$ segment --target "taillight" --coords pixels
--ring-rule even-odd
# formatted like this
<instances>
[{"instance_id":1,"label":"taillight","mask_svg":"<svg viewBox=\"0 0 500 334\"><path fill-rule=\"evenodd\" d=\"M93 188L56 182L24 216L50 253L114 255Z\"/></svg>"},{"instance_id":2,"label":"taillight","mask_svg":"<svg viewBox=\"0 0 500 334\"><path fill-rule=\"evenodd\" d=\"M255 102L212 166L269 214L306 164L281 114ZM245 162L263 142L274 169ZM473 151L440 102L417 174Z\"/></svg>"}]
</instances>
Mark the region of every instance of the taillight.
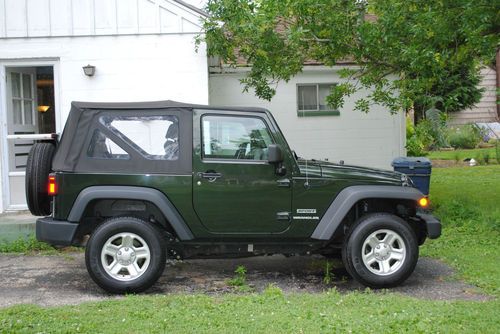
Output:
<instances>
[{"instance_id":1,"label":"taillight","mask_svg":"<svg viewBox=\"0 0 500 334\"><path fill-rule=\"evenodd\" d=\"M49 174L48 181L48 193L50 196L54 196L57 195L58 187L57 188L56 178L55 174Z\"/></svg>"}]
</instances>

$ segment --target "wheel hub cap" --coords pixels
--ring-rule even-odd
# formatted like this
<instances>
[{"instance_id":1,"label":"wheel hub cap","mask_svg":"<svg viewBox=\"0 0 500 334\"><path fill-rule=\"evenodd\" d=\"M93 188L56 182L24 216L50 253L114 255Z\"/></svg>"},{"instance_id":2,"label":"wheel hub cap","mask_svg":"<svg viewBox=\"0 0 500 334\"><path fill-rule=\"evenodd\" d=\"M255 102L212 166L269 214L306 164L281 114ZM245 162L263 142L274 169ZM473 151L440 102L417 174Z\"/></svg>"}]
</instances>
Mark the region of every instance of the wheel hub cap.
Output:
<instances>
[{"instance_id":1,"label":"wheel hub cap","mask_svg":"<svg viewBox=\"0 0 500 334\"><path fill-rule=\"evenodd\" d=\"M136 279L145 273L149 266L151 258L150 250L148 244L139 235L128 232L123 232L110 237L103 245L101 253L101 263L106 273L114 279L122 281L130 281Z\"/></svg>"},{"instance_id":2,"label":"wheel hub cap","mask_svg":"<svg viewBox=\"0 0 500 334\"><path fill-rule=\"evenodd\" d=\"M395 231L387 229L380 229L368 235L363 244L361 252L363 263L369 271L377 275L384 276L393 274L401 268L406 258L406 247L402 237Z\"/></svg>"},{"instance_id":3,"label":"wheel hub cap","mask_svg":"<svg viewBox=\"0 0 500 334\"><path fill-rule=\"evenodd\" d=\"M116 257L119 263L123 265L130 265L135 259L135 253L132 248L125 247L121 247L118 251Z\"/></svg>"},{"instance_id":4,"label":"wheel hub cap","mask_svg":"<svg viewBox=\"0 0 500 334\"><path fill-rule=\"evenodd\" d=\"M384 243L380 243L380 244L376 246L375 251L375 257L378 261L382 261L388 259L388 258L391 253L390 248L391 247Z\"/></svg>"}]
</instances>

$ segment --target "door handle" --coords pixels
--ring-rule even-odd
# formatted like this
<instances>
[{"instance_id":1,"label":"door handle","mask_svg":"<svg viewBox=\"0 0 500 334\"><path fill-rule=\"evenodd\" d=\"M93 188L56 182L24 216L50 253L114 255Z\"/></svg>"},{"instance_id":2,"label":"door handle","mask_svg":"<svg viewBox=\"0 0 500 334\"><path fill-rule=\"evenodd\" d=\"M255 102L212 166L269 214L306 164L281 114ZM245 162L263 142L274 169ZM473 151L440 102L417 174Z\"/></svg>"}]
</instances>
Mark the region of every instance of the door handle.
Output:
<instances>
[{"instance_id":1,"label":"door handle","mask_svg":"<svg viewBox=\"0 0 500 334\"><path fill-rule=\"evenodd\" d=\"M284 187L289 188L291 186L291 182L290 179L286 178L287 179L281 179L277 181L278 187Z\"/></svg>"},{"instance_id":2,"label":"door handle","mask_svg":"<svg viewBox=\"0 0 500 334\"><path fill-rule=\"evenodd\" d=\"M201 172L197 174L199 177L204 179L208 179L209 182L213 182L217 179L222 177L223 176L221 173L213 172Z\"/></svg>"}]
</instances>

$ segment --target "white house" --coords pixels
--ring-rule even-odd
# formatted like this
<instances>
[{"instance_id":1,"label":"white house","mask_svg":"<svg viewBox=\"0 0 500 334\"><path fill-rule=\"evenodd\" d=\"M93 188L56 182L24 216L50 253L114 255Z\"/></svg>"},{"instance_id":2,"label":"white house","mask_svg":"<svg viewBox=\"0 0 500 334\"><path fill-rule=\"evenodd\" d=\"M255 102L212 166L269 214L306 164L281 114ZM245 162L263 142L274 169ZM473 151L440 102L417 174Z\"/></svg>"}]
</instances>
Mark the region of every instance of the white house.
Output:
<instances>
[{"instance_id":1,"label":"white house","mask_svg":"<svg viewBox=\"0 0 500 334\"><path fill-rule=\"evenodd\" d=\"M242 94L242 87L239 82L249 68L238 68L234 69L217 67L211 67L209 100L211 104L237 106L260 106L271 110L291 147L299 156L307 158L324 159L334 162L342 160L347 164L351 164L390 169L392 160L396 157L405 155L406 131L404 113L392 115L385 108L374 106L368 114L353 110L354 102L368 92L358 92L348 99L341 110L330 110L324 99L329 93L331 85L339 83L341 79L337 71L342 67L304 66L303 72L297 75L288 82L282 82L278 84L275 97L269 102L257 98L252 92Z\"/></svg>"},{"instance_id":2,"label":"white house","mask_svg":"<svg viewBox=\"0 0 500 334\"><path fill-rule=\"evenodd\" d=\"M0 148L2 160L0 169L1 187L0 211L26 208L24 190L24 168L31 141L10 139L17 134L61 132L70 108L71 101L136 101L169 99L204 104L208 103L208 81L207 60L203 44L195 53L194 38L199 32L201 11L181 1L166 0L0 0ZM87 65L95 66L95 75L86 77L82 68Z\"/></svg>"},{"instance_id":3,"label":"white house","mask_svg":"<svg viewBox=\"0 0 500 334\"><path fill-rule=\"evenodd\" d=\"M276 97L269 103L260 100L251 94L243 93L238 81L244 74L245 69L230 71L209 67L204 44L195 52L194 38L200 31L200 19L205 13L196 7L204 4L203 0L133 0L0 0L0 211L26 209L24 190L24 167L32 141L16 139L19 134L62 132L72 101L121 101L172 100L204 104L266 106L273 112L291 145L301 156L371 166L390 168L391 159L404 153L405 137L404 119L402 115L391 116L386 110L377 109L367 114L352 111L353 99L347 102L342 110L333 111L324 106L324 94L329 84L334 84L340 81L335 69L318 66L310 66L288 83L279 84Z\"/></svg>"}]
</instances>

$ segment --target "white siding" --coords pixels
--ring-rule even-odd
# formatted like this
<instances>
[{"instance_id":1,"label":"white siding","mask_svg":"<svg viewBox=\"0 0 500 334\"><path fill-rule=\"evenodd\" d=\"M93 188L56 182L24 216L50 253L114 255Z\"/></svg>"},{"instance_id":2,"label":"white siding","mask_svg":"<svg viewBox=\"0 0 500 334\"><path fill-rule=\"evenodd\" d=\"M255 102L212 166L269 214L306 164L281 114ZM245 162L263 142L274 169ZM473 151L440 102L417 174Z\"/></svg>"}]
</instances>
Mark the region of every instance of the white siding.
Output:
<instances>
[{"instance_id":1,"label":"white siding","mask_svg":"<svg viewBox=\"0 0 500 334\"><path fill-rule=\"evenodd\" d=\"M200 17L198 13L172 0L0 0L0 38L41 37L83 36L104 35L178 33L196 33L200 31Z\"/></svg>"},{"instance_id":2,"label":"white siding","mask_svg":"<svg viewBox=\"0 0 500 334\"><path fill-rule=\"evenodd\" d=\"M340 116L297 117L296 85L302 83L333 83L341 80L333 69L317 68L306 68L304 72L291 79L288 83L280 83L277 88L277 93L271 102L260 100L251 93L242 93L242 87L238 80L243 77L243 73L210 74L210 103L216 105L243 106L260 106L268 109L272 112L289 143L299 156L334 161L344 160L346 164L352 164L390 169L391 159L405 154L405 125L403 113L392 115L386 110L379 107L374 107L369 114L353 111L354 101L367 92L361 92L348 99L340 112Z\"/></svg>"},{"instance_id":3,"label":"white siding","mask_svg":"<svg viewBox=\"0 0 500 334\"><path fill-rule=\"evenodd\" d=\"M129 101L174 100L204 104L208 104L208 76L206 54L203 45L197 54L195 50L193 35L153 35L131 36L121 36L77 37L21 39L9 39L0 41L0 63L5 62L31 59L31 63L36 63L36 59L58 59L59 65L59 95L61 110L57 111L58 115L57 129L62 129L70 108L71 101ZM88 77L83 74L82 67L88 64L96 66L96 74L92 77ZM4 89L4 85L0 82L0 89Z\"/></svg>"},{"instance_id":4,"label":"white siding","mask_svg":"<svg viewBox=\"0 0 500 334\"><path fill-rule=\"evenodd\" d=\"M496 73L494 69L487 67L481 69L482 80L478 86L485 89L481 99L473 108L467 109L450 115L449 124L464 124L478 122L483 122L485 123L498 121L496 94Z\"/></svg>"}]
</instances>

